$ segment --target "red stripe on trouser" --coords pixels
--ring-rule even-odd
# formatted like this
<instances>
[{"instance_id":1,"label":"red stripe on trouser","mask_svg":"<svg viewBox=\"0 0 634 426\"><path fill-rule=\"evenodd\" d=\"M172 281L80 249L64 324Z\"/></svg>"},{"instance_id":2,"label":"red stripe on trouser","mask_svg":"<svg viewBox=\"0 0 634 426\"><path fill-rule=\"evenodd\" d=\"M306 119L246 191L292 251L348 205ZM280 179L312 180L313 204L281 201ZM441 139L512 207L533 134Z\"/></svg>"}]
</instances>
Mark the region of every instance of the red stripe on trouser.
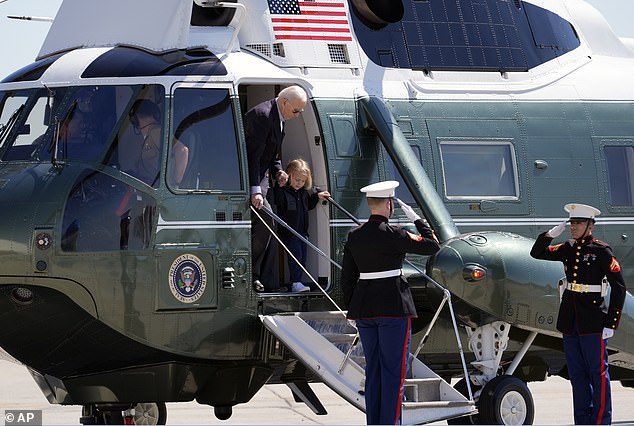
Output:
<instances>
[{"instance_id":1,"label":"red stripe on trouser","mask_svg":"<svg viewBox=\"0 0 634 426\"><path fill-rule=\"evenodd\" d=\"M604 357L605 353L605 341L602 337L602 334L598 334L601 341L600 347L601 351L600 363L601 367L601 381L600 406L596 420L596 424L601 424L603 415L605 409L606 389L606 377Z\"/></svg>"},{"instance_id":2,"label":"red stripe on trouser","mask_svg":"<svg viewBox=\"0 0 634 426\"><path fill-rule=\"evenodd\" d=\"M410 331L411 319L407 317L407 325L402 351L401 371L399 388L398 397L396 402L395 419L393 424L395 425L399 424L401 413L402 400L402 396L404 381L406 373L407 360L409 355L407 348L408 348L408 338Z\"/></svg>"}]
</instances>

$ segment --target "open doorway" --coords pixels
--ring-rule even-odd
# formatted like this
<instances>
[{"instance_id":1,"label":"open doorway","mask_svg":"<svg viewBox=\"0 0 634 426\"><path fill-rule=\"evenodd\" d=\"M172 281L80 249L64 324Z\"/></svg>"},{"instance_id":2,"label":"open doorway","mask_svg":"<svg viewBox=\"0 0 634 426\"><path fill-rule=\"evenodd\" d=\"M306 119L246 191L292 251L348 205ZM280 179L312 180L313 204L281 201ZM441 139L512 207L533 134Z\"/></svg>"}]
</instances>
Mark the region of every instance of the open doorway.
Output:
<instances>
[{"instance_id":1,"label":"open doorway","mask_svg":"<svg viewBox=\"0 0 634 426\"><path fill-rule=\"evenodd\" d=\"M304 87L308 94L308 101L303 113L297 118L289 121L285 124L285 134L282 145L281 159L284 170L291 160L300 158L306 161L311 168L314 188L321 190L330 190L325 153L322 143L322 138L311 97L310 91ZM308 238L311 243L319 248L323 253L330 254L330 207L328 203L319 202L315 208L308 212ZM243 116L249 109L262 102L275 98L280 91L291 84L277 83L279 84L241 84L238 89L241 112ZM315 280L324 288L331 283L331 263L309 246L307 250L307 259L305 267ZM280 286L289 286L289 276L286 251L280 246L279 260ZM315 285L305 273L302 281L311 286L312 291L316 291Z\"/></svg>"}]
</instances>

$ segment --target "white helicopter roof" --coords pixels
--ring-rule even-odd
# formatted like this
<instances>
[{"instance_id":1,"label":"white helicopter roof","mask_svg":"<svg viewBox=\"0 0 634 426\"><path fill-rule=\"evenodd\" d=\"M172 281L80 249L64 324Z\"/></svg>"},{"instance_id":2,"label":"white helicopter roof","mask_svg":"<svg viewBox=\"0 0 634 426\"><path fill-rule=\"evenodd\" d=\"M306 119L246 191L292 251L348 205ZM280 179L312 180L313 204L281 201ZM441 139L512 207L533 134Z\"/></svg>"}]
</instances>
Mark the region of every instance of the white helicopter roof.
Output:
<instances>
[{"instance_id":1,"label":"white helicopter roof","mask_svg":"<svg viewBox=\"0 0 634 426\"><path fill-rule=\"evenodd\" d=\"M132 0L112 0L104 1L82 0L64 0L38 55L39 58L58 52L80 47L95 47L112 46L123 43L136 46L159 52L175 49L187 48L190 28L190 19L193 2L178 0Z\"/></svg>"}]
</instances>

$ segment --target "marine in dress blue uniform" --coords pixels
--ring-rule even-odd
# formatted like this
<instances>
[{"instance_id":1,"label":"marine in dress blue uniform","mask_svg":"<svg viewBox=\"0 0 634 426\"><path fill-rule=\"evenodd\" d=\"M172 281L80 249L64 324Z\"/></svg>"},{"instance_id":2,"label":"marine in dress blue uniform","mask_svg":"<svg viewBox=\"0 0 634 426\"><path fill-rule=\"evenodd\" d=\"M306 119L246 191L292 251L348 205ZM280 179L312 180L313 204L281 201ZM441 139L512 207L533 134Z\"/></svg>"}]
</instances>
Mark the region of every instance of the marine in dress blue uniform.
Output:
<instances>
[{"instance_id":1,"label":"marine in dress blue uniform","mask_svg":"<svg viewBox=\"0 0 634 426\"><path fill-rule=\"evenodd\" d=\"M601 213L597 208L583 204L567 204L564 208L569 214L572 239L558 245L550 245L551 241L565 230L566 221L539 235L531 251L531 256L540 259L563 262L565 268L566 282L558 314L557 329L562 332L568 371L572 387L575 424L611 424L611 392L608 365L607 339L611 337L618 326L626 294L626 288L619 263L613 255L609 244L592 237L592 231L596 217ZM608 308L605 304L602 289L602 283L605 276L610 287L610 301Z\"/></svg>"},{"instance_id":2,"label":"marine in dress blue uniform","mask_svg":"<svg viewBox=\"0 0 634 426\"><path fill-rule=\"evenodd\" d=\"M366 193L372 214L366 223L350 231L345 245L342 270L342 283L349 319L356 320L366 361L365 402L367 424L401 424L401 413L403 384L409 361L409 349L411 334L411 318L416 317L416 310L408 284L401 270L406 253L429 255L435 254L440 247L432 231L410 207L401 203L401 207L409 219L413 220L420 235L412 234L401 228L389 224L388 219L393 212L394 190L399 184L395 181L386 181L364 187L360 190Z\"/></svg>"}]
</instances>

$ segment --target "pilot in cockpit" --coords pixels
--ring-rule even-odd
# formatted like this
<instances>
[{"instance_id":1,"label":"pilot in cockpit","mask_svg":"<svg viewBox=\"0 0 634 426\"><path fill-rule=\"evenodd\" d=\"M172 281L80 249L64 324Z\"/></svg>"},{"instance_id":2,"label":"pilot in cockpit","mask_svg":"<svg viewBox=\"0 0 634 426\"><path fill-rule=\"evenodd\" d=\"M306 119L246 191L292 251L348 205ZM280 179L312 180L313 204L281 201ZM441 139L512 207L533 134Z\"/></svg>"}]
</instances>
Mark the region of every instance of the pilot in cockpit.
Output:
<instances>
[{"instance_id":1,"label":"pilot in cockpit","mask_svg":"<svg viewBox=\"0 0 634 426\"><path fill-rule=\"evenodd\" d=\"M147 99L137 99L129 111L129 118L137 138L126 143L122 150L125 154L128 166L124 167L125 171L138 178L151 186L155 185L159 179L162 141L162 127L160 123L160 112L155 103ZM174 157L173 172L174 184L178 185L182 179L188 160L188 150L186 146L175 140L171 150Z\"/></svg>"}]
</instances>

